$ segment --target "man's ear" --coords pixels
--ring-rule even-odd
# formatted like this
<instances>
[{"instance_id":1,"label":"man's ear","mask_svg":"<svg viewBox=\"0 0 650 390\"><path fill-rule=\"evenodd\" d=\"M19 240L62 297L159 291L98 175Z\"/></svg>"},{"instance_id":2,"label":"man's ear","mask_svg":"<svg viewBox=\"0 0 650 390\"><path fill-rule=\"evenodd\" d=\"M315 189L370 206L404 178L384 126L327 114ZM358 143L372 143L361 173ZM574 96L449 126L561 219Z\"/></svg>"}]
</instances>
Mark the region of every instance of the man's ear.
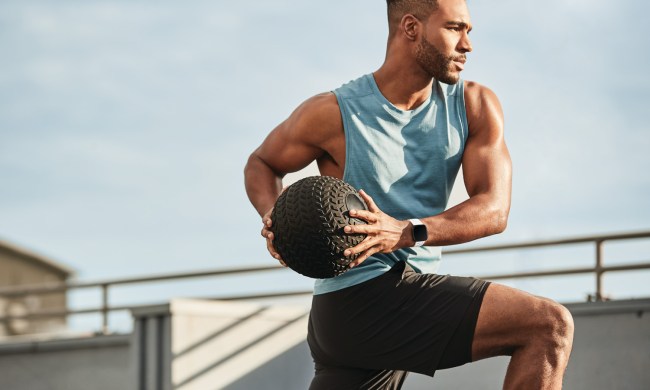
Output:
<instances>
[{"instance_id":1,"label":"man's ear","mask_svg":"<svg viewBox=\"0 0 650 390\"><path fill-rule=\"evenodd\" d=\"M400 23L400 27L406 37L410 40L415 41L421 27L421 23L418 18L411 14L405 14L402 18Z\"/></svg>"}]
</instances>

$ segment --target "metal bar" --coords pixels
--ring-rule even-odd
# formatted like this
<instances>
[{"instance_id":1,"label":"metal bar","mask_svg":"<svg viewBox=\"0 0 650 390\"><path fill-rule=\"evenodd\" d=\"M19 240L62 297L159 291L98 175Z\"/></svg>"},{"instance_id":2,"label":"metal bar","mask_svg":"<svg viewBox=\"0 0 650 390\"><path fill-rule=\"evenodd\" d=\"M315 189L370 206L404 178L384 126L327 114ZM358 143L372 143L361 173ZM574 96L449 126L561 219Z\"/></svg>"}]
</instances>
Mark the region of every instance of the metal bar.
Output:
<instances>
[{"instance_id":1,"label":"metal bar","mask_svg":"<svg viewBox=\"0 0 650 390\"><path fill-rule=\"evenodd\" d=\"M195 272L168 274L134 278L126 278L92 282L72 282L65 284L60 283L45 285L32 285L0 288L0 296L17 296L29 294L41 294L65 291L72 289L93 288L108 285L133 284L193 278L249 273L286 269L283 267L274 265L272 266L262 266L200 271ZM650 238L650 232L637 232L633 233L580 237L568 239L526 242L517 244L509 244L445 250L445 255L450 255L480 252L519 249L594 242Z\"/></svg>"},{"instance_id":2,"label":"metal bar","mask_svg":"<svg viewBox=\"0 0 650 390\"><path fill-rule=\"evenodd\" d=\"M88 309L66 310L43 310L23 315L16 316L12 316L0 317L0 322L13 319L25 319L42 318L66 316L73 315L92 314L101 313L103 309L99 308L90 308ZM129 306L119 306L111 307L107 308L107 311L117 311L128 310L133 309L139 307L134 305ZM142 307L147 307L151 305L142 305Z\"/></svg>"},{"instance_id":3,"label":"metal bar","mask_svg":"<svg viewBox=\"0 0 650 390\"><path fill-rule=\"evenodd\" d=\"M650 269L650 263L642 263L636 264L629 264L613 266L607 266L602 269L603 273L608 272L630 271L637 270L641 270Z\"/></svg>"},{"instance_id":4,"label":"metal bar","mask_svg":"<svg viewBox=\"0 0 650 390\"><path fill-rule=\"evenodd\" d=\"M220 276L236 274L278 270L286 270L286 268L278 265L274 265L270 266L247 267L213 270L193 272L160 275L148 277L130 278L111 280L102 282L102 284L118 285L121 284L132 284L161 281L177 279L197 278L211 276ZM80 285L79 287L92 287L92 283L89 283L85 286Z\"/></svg>"},{"instance_id":5,"label":"metal bar","mask_svg":"<svg viewBox=\"0 0 650 390\"><path fill-rule=\"evenodd\" d=\"M94 288L104 285L114 285L133 284L164 281L170 280L218 276L276 270L284 270L287 268L277 265L265 266L225 269L200 271L194 272L159 275L147 277L115 279L96 282L86 282L82 283L76 282L72 282L65 284L59 283L44 285L30 285L0 288L0 296L14 296L30 294L40 294L64 291L71 289Z\"/></svg>"},{"instance_id":6,"label":"metal bar","mask_svg":"<svg viewBox=\"0 0 650 390\"><path fill-rule=\"evenodd\" d=\"M132 284L182 279L226 275L277 270L284 270L284 267L274 265L268 266L248 267L202 271L161 275L146 277L117 279L84 283L72 282L66 284L32 285L0 288L0 296L15 296L28 294L40 294L64 291L71 289L92 288L104 285ZM650 232L631 233L610 235L592 236L558 240L537 241L514 244L508 244L470 248L445 250L445 255L451 255L469 253L528 248L572 244L586 243L598 241L611 241L646 238L650 238Z\"/></svg>"},{"instance_id":7,"label":"metal bar","mask_svg":"<svg viewBox=\"0 0 650 390\"><path fill-rule=\"evenodd\" d=\"M285 297L305 295L311 295L313 292L313 290L306 290L304 291L288 292L272 293L255 295L237 296L226 297L218 298L211 298L214 300L238 300L261 299L270 298Z\"/></svg>"},{"instance_id":8,"label":"metal bar","mask_svg":"<svg viewBox=\"0 0 650 390\"><path fill-rule=\"evenodd\" d=\"M102 332L108 332L109 320L108 312L128 310L151 305L131 306L121 306L109 307L108 289L114 285L139 284L143 283L237 274L248 274L254 272L259 272L286 269L275 265L268 266L248 267L202 271L151 276L147 277L115 279L96 282L74 283L58 283L46 285L40 285L9 287L0 288L0 296L23 296L29 294L43 294L61 292L66 292L71 289L91 288L98 287L102 288L102 304L100 308L73 310L46 310L19 316L0 317L0 323L12 319L52 317L72 315L102 313ZM450 250L444 252L448 255L481 252L588 243L596 243L596 262L594 268L580 268L507 274L488 275L481 278L486 279L507 279L567 275L585 273L595 273L596 279L596 300L603 300L603 276L605 272L630 271L635 270L650 269L650 263L629 264L608 267L604 266L604 255L603 246L605 241L611 241L650 238L650 232L639 232L622 234L583 237L559 240L540 241ZM311 294L311 291L296 291L294 292L285 292L216 298L210 299L231 300L246 300L285 297Z\"/></svg>"},{"instance_id":9,"label":"metal bar","mask_svg":"<svg viewBox=\"0 0 650 390\"><path fill-rule=\"evenodd\" d=\"M603 301L603 265L604 258L603 260L604 252L603 254L604 245L604 241L599 239L596 243L596 262L595 266L596 288L596 301Z\"/></svg>"},{"instance_id":10,"label":"metal bar","mask_svg":"<svg viewBox=\"0 0 650 390\"><path fill-rule=\"evenodd\" d=\"M492 280L505 279L511 279L533 277L553 276L566 275L578 274L587 273L592 273L595 269L592 267L587 267L583 268L566 269L553 271L538 271L521 273L503 274L489 275L485 276L481 276L480 279Z\"/></svg>"},{"instance_id":11,"label":"metal bar","mask_svg":"<svg viewBox=\"0 0 650 390\"><path fill-rule=\"evenodd\" d=\"M633 239L650 238L650 232L638 232L634 233L630 233L609 235L589 236L566 239L539 241L534 241L515 244L508 244L488 246L481 246L470 248L444 250L444 255L451 255L469 253L504 250L532 248L539 247L564 245L573 244L587 243L599 241L605 241L626 240Z\"/></svg>"},{"instance_id":12,"label":"metal bar","mask_svg":"<svg viewBox=\"0 0 650 390\"><path fill-rule=\"evenodd\" d=\"M494 280L501 279L511 279L533 277L556 276L587 273L595 273L597 268L588 267L583 268L564 269L552 271L537 271L522 273L503 274L480 276L480 279ZM633 264L630 264L614 266L602 266L601 269L602 273L611 272L629 271L650 269L650 263L637 263Z\"/></svg>"},{"instance_id":13,"label":"metal bar","mask_svg":"<svg viewBox=\"0 0 650 390\"><path fill-rule=\"evenodd\" d=\"M109 306L107 303L106 307L72 310L44 310L24 315L0 317L0 322L12 319L19 319L38 318L100 313L105 312L122 311L148 307L152 305ZM533 277L556 276L595 272L595 268L575 268L553 271L543 271L520 273L479 276L482 279L492 280L503 279L511 279ZM286 297L306 295L312 294L312 290L303 290L301 291L283 292L238 296L216 297L202 299L219 300L245 300ZM645 263L630 264L602 267L602 273L611 272L629 271L650 269L650 262Z\"/></svg>"},{"instance_id":14,"label":"metal bar","mask_svg":"<svg viewBox=\"0 0 650 390\"><path fill-rule=\"evenodd\" d=\"M101 285L102 295L102 305L101 309L102 313L102 334L109 334L108 321L108 310L109 306L108 299L108 289L110 285L106 284Z\"/></svg>"}]
</instances>

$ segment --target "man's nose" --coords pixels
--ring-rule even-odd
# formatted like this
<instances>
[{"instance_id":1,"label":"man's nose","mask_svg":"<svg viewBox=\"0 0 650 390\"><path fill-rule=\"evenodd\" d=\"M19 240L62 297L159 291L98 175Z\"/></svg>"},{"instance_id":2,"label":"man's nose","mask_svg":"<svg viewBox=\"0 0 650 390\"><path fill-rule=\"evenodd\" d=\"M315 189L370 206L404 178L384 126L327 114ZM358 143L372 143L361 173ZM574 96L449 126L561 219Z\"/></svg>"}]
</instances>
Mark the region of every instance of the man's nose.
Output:
<instances>
[{"instance_id":1,"label":"man's nose","mask_svg":"<svg viewBox=\"0 0 650 390\"><path fill-rule=\"evenodd\" d=\"M458 50L463 53L471 52L473 49L471 42L471 41L467 32L468 31L464 31L458 45Z\"/></svg>"}]
</instances>

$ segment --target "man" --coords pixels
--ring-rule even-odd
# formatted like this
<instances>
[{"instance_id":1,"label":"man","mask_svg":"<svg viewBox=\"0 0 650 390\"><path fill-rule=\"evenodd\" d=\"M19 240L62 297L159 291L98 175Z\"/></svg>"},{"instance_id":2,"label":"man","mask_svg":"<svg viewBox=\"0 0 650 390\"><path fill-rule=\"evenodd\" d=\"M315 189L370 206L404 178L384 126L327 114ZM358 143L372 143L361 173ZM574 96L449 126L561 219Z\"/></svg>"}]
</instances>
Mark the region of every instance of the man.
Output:
<instances>
[{"instance_id":1,"label":"man","mask_svg":"<svg viewBox=\"0 0 650 390\"><path fill-rule=\"evenodd\" d=\"M572 346L573 322L569 312L560 304L505 286L470 278L443 276L434 273L440 258L439 246L463 243L504 231L510 206L511 164L503 133L503 118L499 101L492 91L477 83L459 80L467 55L472 49L468 35L472 27L465 0L387 0L389 33L385 62L379 69L337 89L308 99L271 133L249 159L244 173L248 196L263 219L263 232L270 254L282 262L272 243L270 212L282 188L282 177L316 160L321 174L341 178L359 189L370 210L352 210L351 214L366 221L366 225L347 226L345 232L367 234L365 241L346 251L346 255L360 255L347 272L335 278L316 281L307 339L317 368L311 389L399 389L409 371L432 375L438 370L498 355L512 356L503 385L507 389L560 389ZM461 164L469 199L445 212L449 193Z\"/></svg>"}]
</instances>

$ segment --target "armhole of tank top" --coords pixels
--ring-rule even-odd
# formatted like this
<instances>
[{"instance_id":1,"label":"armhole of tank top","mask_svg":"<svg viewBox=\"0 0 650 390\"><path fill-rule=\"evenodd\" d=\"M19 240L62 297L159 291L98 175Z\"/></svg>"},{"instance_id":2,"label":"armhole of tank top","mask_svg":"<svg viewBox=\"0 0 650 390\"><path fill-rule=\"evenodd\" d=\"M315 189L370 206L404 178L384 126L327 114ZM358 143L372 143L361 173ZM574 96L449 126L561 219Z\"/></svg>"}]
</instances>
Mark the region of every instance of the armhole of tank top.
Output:
<instances>
[{"instance_id":1,"label":"armhole of tank top","mask_svg":"<svg viewBox=\"0 0 650 390\"><path fill-rule=\"evenodd\" d=\"M456 94L458 95L457 103L458 107L459 119L462 125L463 129L462 129L464 137L463 142L463 149L464 151L465 144L469 136L469 130L466 109L464 92L465 88L465 81L461 79L459 85L460 93Z\"/></svg>"},{"instance_id":2,"label":"armhole of tank top","mask_svg":"<svg viewBox=\"0 0 650 390\"><path fill-rule=\"evenodd\" d=\"M344 99L337 91L333 91L338 103L339 108L339 112L341 116L343 127L345 143L345 155L344 168L342 180L347 182L347 175L349 164L349 155L350 157L349 148L349 131L348 120L347 109L344 104Z\"/></svg>"}]
</instances>

